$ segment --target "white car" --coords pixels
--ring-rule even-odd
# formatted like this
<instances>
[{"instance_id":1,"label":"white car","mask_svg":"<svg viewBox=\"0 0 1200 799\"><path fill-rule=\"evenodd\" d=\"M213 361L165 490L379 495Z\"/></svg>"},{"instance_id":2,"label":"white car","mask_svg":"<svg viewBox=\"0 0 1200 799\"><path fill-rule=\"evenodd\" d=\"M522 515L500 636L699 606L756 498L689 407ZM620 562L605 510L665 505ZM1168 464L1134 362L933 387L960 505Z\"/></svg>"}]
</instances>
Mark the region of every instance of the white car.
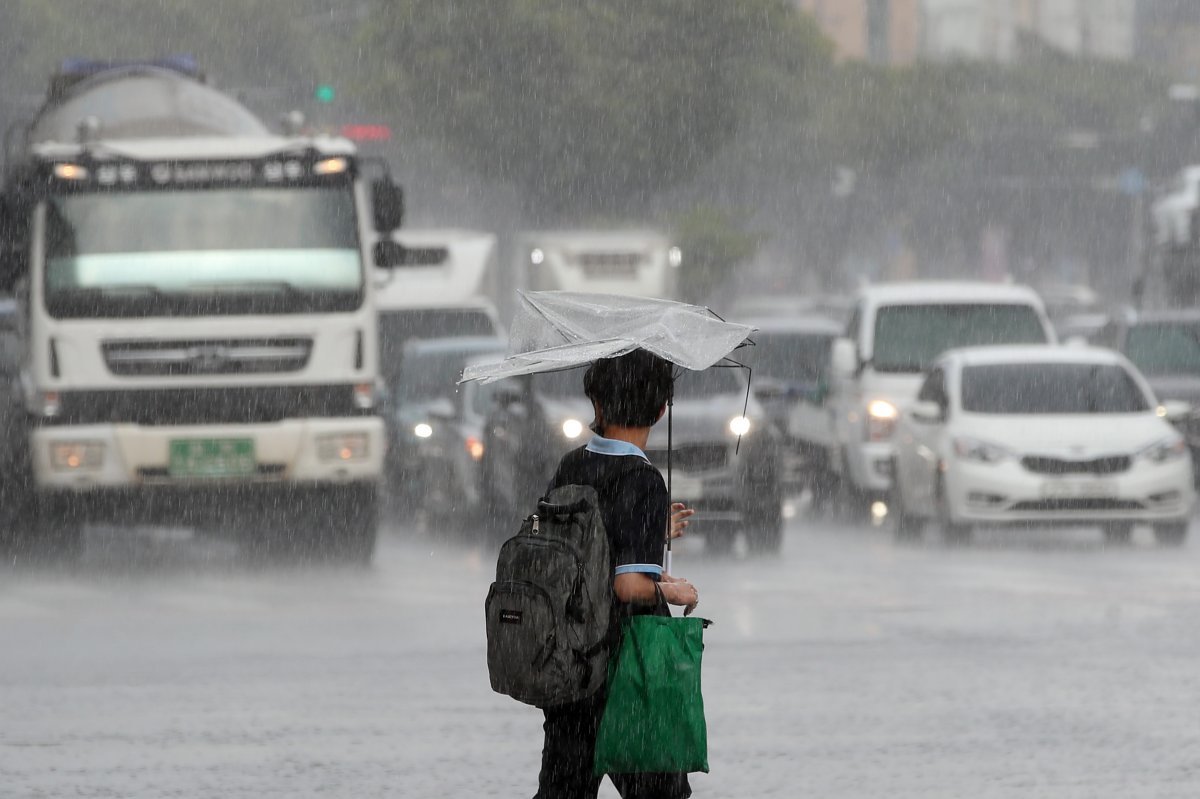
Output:
<instances>
[{"instance_id":1,"label":"white car","mask_svg":"<svg viewBox=\"0 0 1200 799\"><path fill-rule=\"evenodd\" d=\"M915 402L904 411L897 432L896 488L892 501L898 537L918 537L927 521L938 519L948 540L968 538L973 526L1060 524L1100 525L1111 542L1128 541L1135 523L1150 523L1160 543L1177 544L1183 542L1195 497L1189 447L1168 419L1188 408L1159 405L1145 379L1123 356L1108 350L1077 347L973 347L945 353L930 369Z\"/></svg>"},{"instance_id":2,"label":"white car","mask_svg":"<svg viewBox=\"0 0 1200 799\"><path fill-rule=\"evenodd\" d=\"M844 337L833 342L831 394L824 400L832 410L834 440L826 460L832 472L845 490L850 509L869 509L885 498L891 487L896 421L902 410L915 397L927 368L941 353L953 348L983 345L1046 344L1056 340L1040 297L1029 287L983 282L916 281L868 286L859 291Z\"/></svg>"}]
</instances>

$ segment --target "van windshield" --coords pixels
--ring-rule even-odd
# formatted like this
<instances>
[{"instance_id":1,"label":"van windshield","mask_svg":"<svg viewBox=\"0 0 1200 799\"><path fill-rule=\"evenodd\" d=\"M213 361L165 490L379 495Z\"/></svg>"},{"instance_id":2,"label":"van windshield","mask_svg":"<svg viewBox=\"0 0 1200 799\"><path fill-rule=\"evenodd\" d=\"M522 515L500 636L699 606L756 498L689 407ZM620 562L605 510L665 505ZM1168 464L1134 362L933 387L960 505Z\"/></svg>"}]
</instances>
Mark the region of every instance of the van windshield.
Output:
<instances>
[{"instance_id":1,"label":"van windshield","mask_svg":"<svg viewBox=\"0 0 1200 799\"><path fill-rule=\"evenodd\" d=\"M1047 338L1040 319L1033 307L1021 304L918 304L880 307L876 315L872 363L876 372L917 373L925 371L940 354L951 348L987 345L1047 343Z\"/></svg>"}]
</instances>

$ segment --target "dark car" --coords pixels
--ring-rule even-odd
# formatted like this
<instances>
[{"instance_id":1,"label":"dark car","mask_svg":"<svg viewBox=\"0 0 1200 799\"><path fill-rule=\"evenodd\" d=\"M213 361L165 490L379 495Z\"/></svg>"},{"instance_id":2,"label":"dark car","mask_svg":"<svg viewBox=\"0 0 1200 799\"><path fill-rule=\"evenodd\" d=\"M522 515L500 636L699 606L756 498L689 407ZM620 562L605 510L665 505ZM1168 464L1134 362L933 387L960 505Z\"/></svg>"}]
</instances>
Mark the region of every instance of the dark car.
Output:
<instances>
[{"instance_id":1,"label":"dark car","mask_svg":"<svg viewBox=\"0 0 1200 799\"><path fill-rule=\"evenodd\" d=\"M1115 314L1092 338L1092 343L1120 351L1143 373L1160 402L1182 402L1191 405L1192 411L1181 421L1176 423L1186 437L1195 461L1200 462L1200 309L1148 311L1126 309Z\"/></svg>"},{"instance_id":2,"label":"dark car","mask_svg":"<svg viewBox=\"0 0 1200 799\"><path fill-rule=\"evenodd\" d=\"M506 346L502 338L488 336L409 340L403 349L402 365L391 388L392 439L388 455L389 483L403 510L423 510L428 520L436 524L465 524L480 507L479 466L483 453L483 425L492 406L492 387L475 384L456 385L464 367L473 362L501 359Z\"/></svg>"},{"instance_id":3,"label":"dark car","mask_svg":"<svg viewBox=\"0 0 1200 799\"><path fill-rule=\"evenodd\" d=\"M793 418L808 405L819 406L821 397L828 389L828 373L833 341L842 334L845 326L828 317L809 314L787 318L764 318L741 320L759 329L752 338L756 346L740 350L735 357L753 367L752 384L755 394L777 434L781 445L782 479L786 491L797 492L810 482L811 472L825 469L823 448L806 445L805 440L791 434Z\"/></svg>"},{"instance_id":4,"label":"dark car","mask_svg":"<svg viewBox=\"0 0 1200 799\"><path fill-rule=\"evenodd\" d=\"M745 531L750 549L771 550L780 546L782 527L778 436L754 396L747 398L745 371L734 368L714 368L701 372L684 372L677 382L673 413L672 498L698 510L691 531L703 535L709 548L728 551L739 531ZM496 394L497 406L486 426L483 468L484 500L492 505L501 530L515 527L544 491L562 454L589 441L594 413L582 390L583 369L517 379L510 387ZM645 452L654 465L666 472L667 419L653 427Z\"/></svg>"}]
</instances>

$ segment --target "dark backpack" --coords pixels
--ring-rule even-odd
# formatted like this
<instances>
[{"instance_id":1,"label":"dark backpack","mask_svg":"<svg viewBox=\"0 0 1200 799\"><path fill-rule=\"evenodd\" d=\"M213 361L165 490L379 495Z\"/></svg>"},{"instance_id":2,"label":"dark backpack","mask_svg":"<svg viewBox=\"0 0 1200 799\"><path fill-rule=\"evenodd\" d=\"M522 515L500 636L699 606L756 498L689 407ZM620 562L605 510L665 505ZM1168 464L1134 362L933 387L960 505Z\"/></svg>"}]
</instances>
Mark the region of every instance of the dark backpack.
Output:
<instances>
[{"instance_id":1,"label":"dark backpack","mask_svg":"<svg viewBox=\"0 0 1200 799\"><path fill-rule=\"evenodd\" d=\"M610 624L612 609L612 570L608 539L600 513L596 490L590 486L568 485L557 488L539 502L537 512L525 519L519 532L503 544L498 557L496 577L485 602L488 669L493 690L538 707L552 707L584 699L597 691L604 683L615 625ZM653 468L639 460L607 476L609 483L637 468Z\"/></svg>"}]
</instances>

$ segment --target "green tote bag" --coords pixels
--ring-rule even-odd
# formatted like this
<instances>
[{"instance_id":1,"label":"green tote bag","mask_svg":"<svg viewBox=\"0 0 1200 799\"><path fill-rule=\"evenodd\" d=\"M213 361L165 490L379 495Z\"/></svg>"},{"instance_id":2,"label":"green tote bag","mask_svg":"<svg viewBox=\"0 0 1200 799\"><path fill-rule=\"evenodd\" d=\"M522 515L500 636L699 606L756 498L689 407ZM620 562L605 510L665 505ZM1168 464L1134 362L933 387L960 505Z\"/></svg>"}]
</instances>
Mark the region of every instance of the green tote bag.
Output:
<instances>
[{"instance_id":1,"label":"green tote bag","mask_svg":"<svg viewBox=\"0 0 1200 799\"><path fill-rule=\"evenodd\" d=\"M662 616L636 616L623 621L621 645L609 664L608 695L595 747L594 770L596 775L637 773L708 772L706 728L701 690L701 661L704 629L711 623L706 619Z\"/></svg>"}]
</instances>

